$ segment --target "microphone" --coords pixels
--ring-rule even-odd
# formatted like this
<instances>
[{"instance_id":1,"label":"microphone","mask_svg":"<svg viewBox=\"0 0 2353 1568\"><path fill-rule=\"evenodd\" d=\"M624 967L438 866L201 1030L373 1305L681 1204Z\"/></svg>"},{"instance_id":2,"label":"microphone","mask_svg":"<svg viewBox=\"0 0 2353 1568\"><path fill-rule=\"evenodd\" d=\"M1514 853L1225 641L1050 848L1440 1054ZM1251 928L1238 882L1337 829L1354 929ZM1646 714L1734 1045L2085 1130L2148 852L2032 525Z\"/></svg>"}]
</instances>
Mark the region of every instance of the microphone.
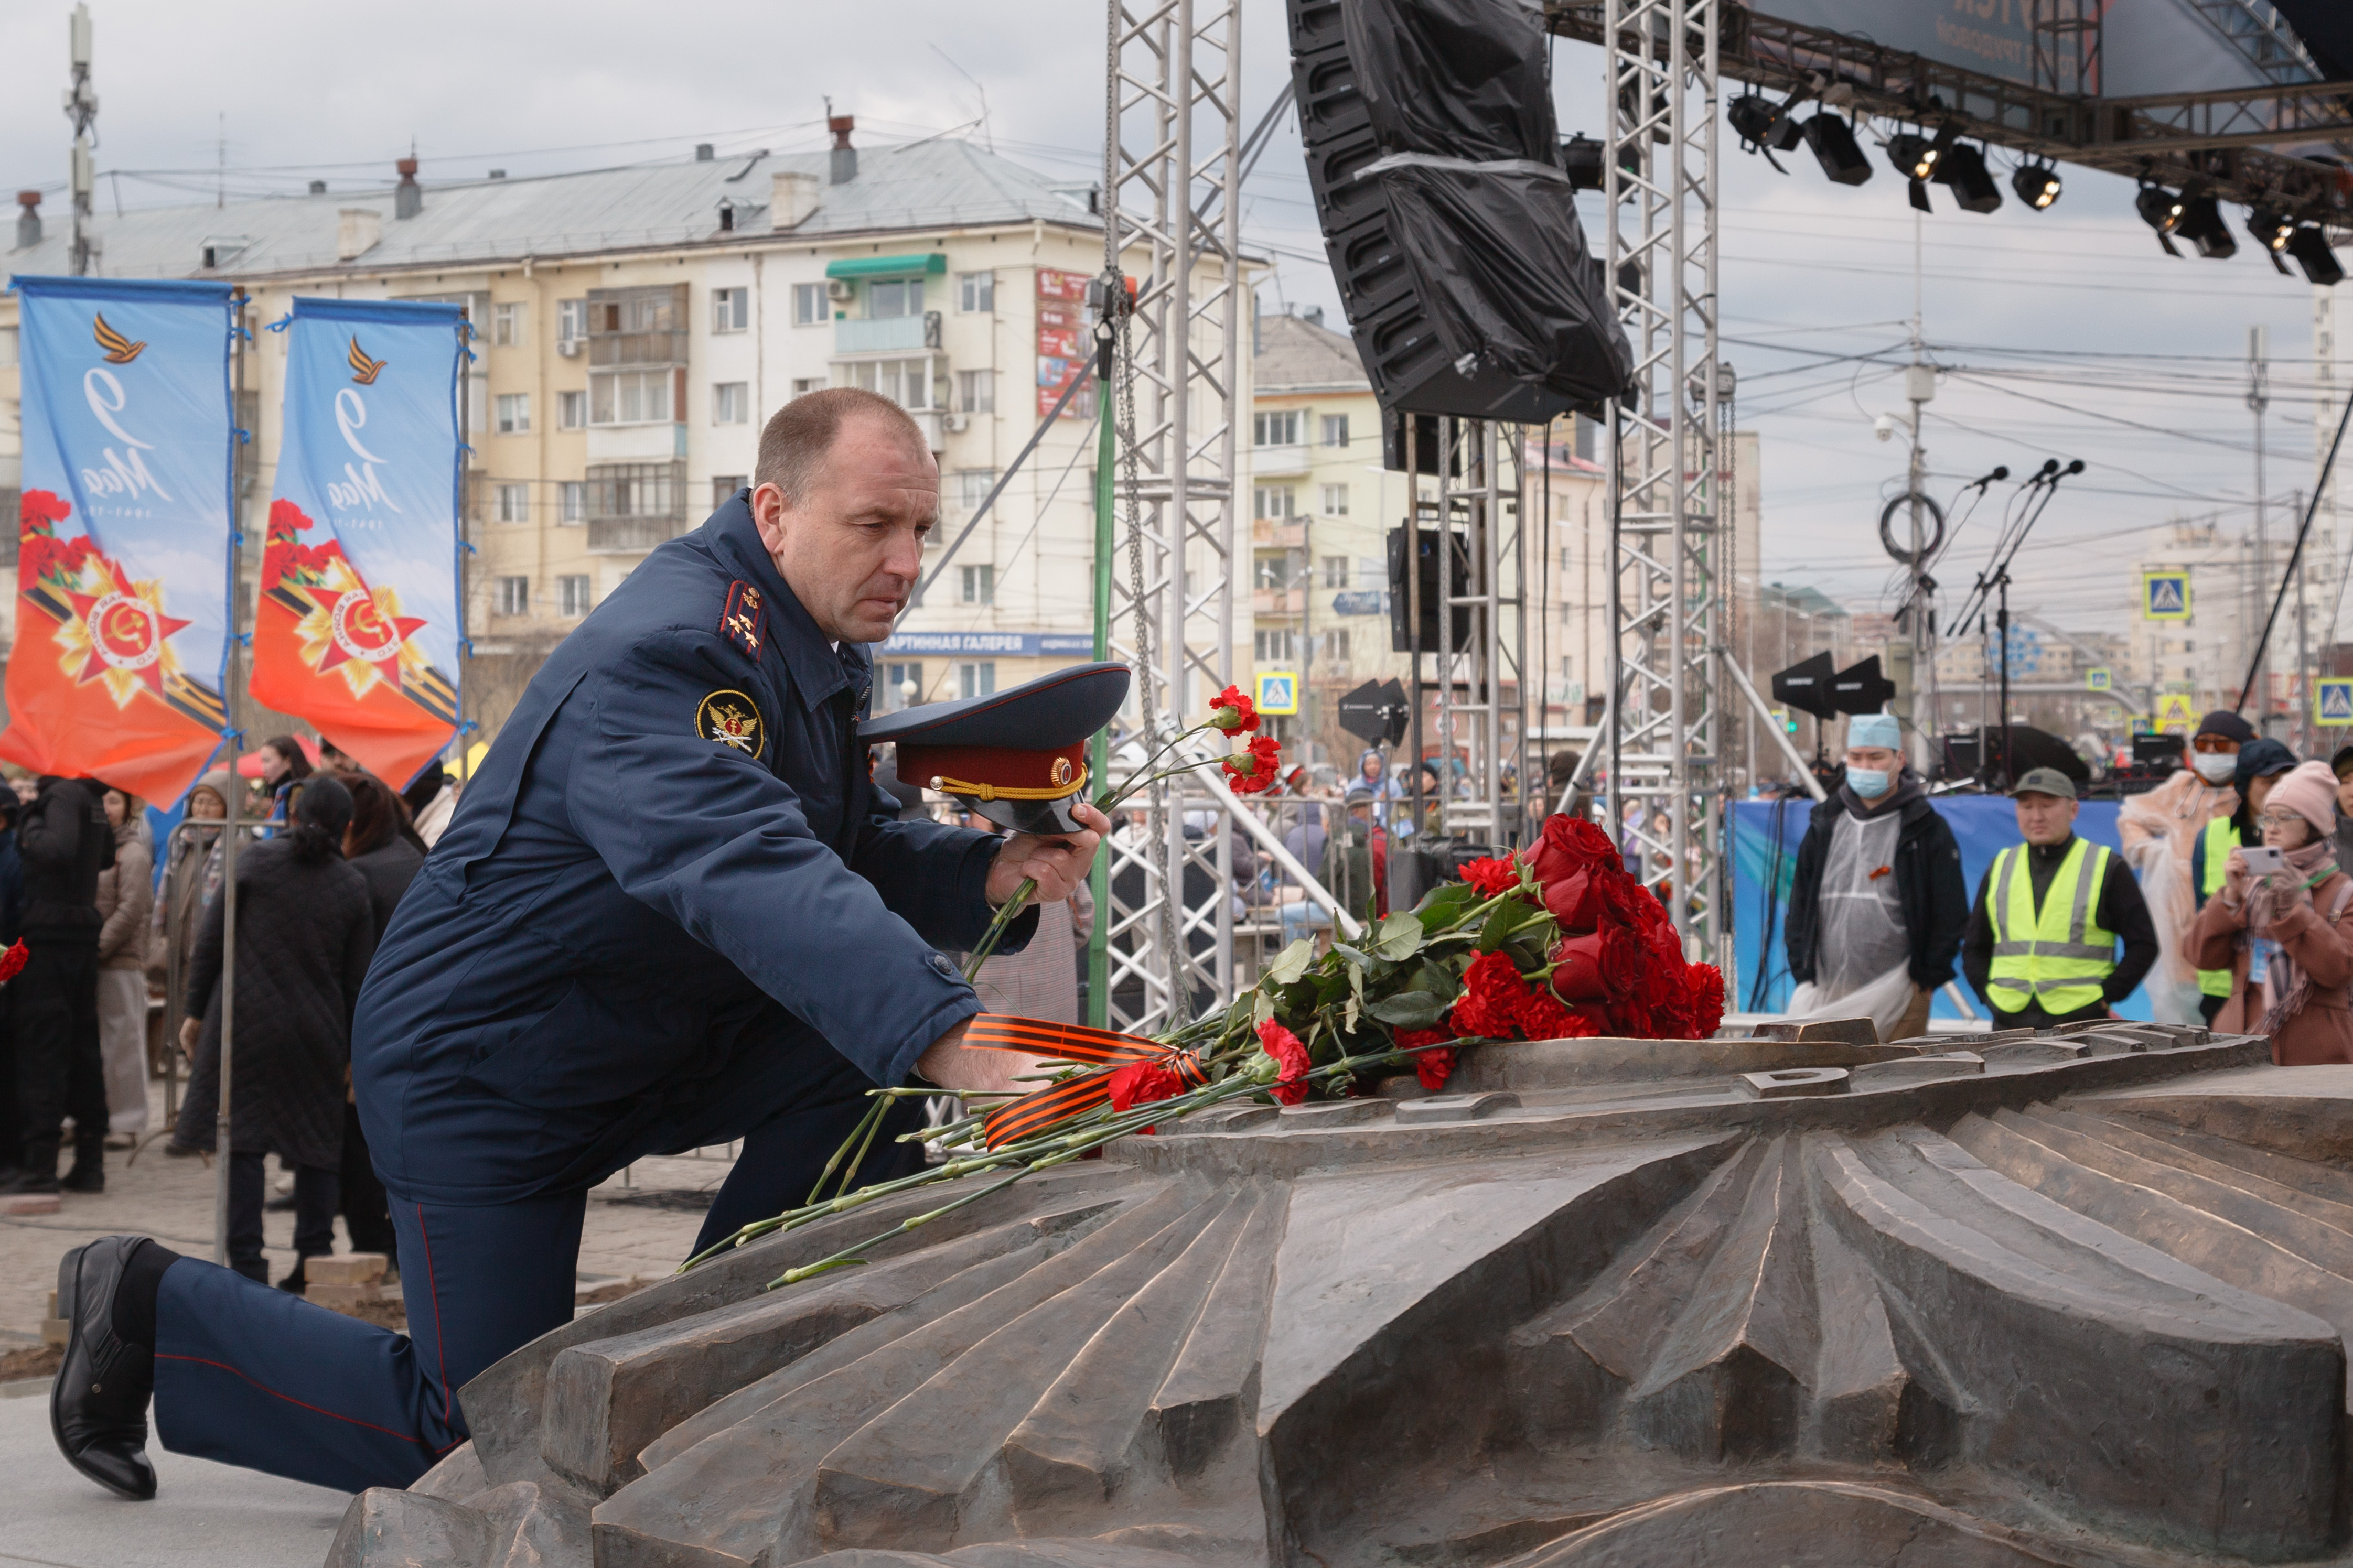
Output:
<instances>
[{"instance_id":1,"label":"microphone","mask_svg":"<svg viewBox=\"0 0 2353 1568\"><path fill-rule=\"evenodd\" d=\"M2064 470L2065 474L2071 476L2084 473L2086 466L2083 459L2078 458L2071 461Z\"/></svg>"}]
</instances>

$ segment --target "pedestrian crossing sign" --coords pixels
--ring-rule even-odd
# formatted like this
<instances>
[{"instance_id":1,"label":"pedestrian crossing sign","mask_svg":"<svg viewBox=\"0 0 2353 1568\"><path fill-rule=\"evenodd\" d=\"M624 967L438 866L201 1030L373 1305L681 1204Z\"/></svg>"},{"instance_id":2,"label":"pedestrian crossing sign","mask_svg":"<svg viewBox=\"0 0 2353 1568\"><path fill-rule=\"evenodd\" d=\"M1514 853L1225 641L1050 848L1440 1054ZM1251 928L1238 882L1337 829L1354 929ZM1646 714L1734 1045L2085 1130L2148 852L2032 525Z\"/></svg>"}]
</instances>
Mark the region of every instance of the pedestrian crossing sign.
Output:
<instances>
[{"instance_id":1,"label":"pedestrian crossing sign","mask_svg":"<svg viewBox=\"0 0 2353 1568\"><path fill-rule=\"evenodd\" d=\"M2314 722L2318 725L2337 726L2353 725L2353 679L2318 679L2314 683Z\"/></svg>"},{"instance_id":2,"label":"pedestrian crossing sign","mask_svg":"<svg viewBox=\"0 0 2353 1568\"><path fill-rule=\"evenodd\" d=\"M1296 672L1287 671L1263 671L1257 674L1255 706L1260 712L1277 715L1295 715L1299 710Z\"/></svg>"},{"instance_id":3,"label":"pedestrian crossing sign","mask_svg":"<svg viewBox=\"0 0 2353 1568\"><path fill-rule=\"evenodd\" d=\"M2144 572L2144 619L2162 621L2183 621L2191 617L2191 595L2189 574L2186 569Z\"/></svg>"},{"instance_id":4,"label":"pedestrian crossing sign","mask_svg":"<svg viewBox=\"0 0 2353 1568\"><path fill-rule=\"evenodd\" d=\"M2085 675L2085 689L2094 692L2106 692L2112 689L2112 673L2109 668L2104 667L2088 669Z\"/></svg>"}]
</instances>

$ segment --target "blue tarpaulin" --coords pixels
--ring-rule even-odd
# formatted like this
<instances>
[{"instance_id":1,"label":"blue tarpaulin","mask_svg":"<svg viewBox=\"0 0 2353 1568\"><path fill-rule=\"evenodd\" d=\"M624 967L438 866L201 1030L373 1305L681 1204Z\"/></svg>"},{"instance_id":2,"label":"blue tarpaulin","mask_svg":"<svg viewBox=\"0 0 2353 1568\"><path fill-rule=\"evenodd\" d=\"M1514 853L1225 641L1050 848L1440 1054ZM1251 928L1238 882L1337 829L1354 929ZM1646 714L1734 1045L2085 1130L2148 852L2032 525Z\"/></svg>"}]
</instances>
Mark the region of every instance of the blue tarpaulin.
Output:
<instances>
[{"instance_id":1,"label":"blue tarpaulin","mask_svg":"<svg viewBox=\"0 0 2353 1568\"><path fill-rule=\"evenodd\" d=\"M1784 921L1798 851L1815 805L1810 799L1781 802L1742 801L1732 807L1732 834L1736 976L1728 999L1731 1010L1773 1012L1786 1007L1792 987L1787 966ZM2004 797L1957 795L1932 803L1956 834L1972 900L1996 854L2021 841L2012 803ZM2116 801L2083 802L2074 825L2076 834L2092 842L2117 849ZM2137 989L2116 1009L2124 1017L2147 1021L2152 1015L2145 988ZM1941 991L1934 1003L1932 1016L1956 1019L1961 1016ZM1987 1008L1959 974L1957 957L1955 980L1982 1018ZM1759 1006L1752 1006L1752 992L1761 964L1767 978Z\"/></svg>"}]
</instances>

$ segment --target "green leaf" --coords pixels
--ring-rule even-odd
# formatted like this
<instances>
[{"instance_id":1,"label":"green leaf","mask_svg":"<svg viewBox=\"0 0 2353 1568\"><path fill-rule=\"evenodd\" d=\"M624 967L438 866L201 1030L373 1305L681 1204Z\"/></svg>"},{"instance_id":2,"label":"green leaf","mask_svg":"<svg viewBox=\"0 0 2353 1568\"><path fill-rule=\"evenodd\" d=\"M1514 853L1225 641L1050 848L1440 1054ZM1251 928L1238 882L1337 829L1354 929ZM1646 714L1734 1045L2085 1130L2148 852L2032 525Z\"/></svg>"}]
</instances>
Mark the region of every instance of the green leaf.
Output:
<instances>
[{"instance_id":1,"label":"green leaf","mask_svg":"<svg viewBox=\"0 0 2353 1568\"><path fill-rule=\"evenodd\" d=\"M1502 902L1490 913L1482 926L1475 944L1476 949L1482 953L1495 951L1506 941L1525 914L1525 907L1516 905L1510 900Z\"/></svg>"},{"instance_id":2,"label":"green leaf","mask_svg":"<svg viewBox=\"0 0 2353 1568\"><path fill-rule=\"evenodd\" d=\"M1431 890L1416 906L1412 913L1426 933L1434 933L1456 924L1478 900L1475 889L1464 883L1446 883Z\"/></svg>"},{"instance_id":3,"label":"green leaf","mask_svg":"<svg viewBox=\"0 0 2353 1568\"><path fill-rule=\"evenodd\" d=\"M1253 991L1250 997L1250 1021L1253 1029L1271 1019L1274 1015L1274 1005L1272 997L1263 989Z\"/></svg>"},{"instance_id":4,"label":"green leaf","mask_svg":"<svg viewBox=\"0 0 2353 1568\"><path fill-rule=\"evenodd\" d=\"M1432 1027L1447 1010L1449 1000L1426 991L1406 991L1371 1003L1365 1010L1373 1017L1397 1027L1415 1029Z\"/></svg>"},{"instance_id":5,"label":"green leaf","mask_svg":"<svg viewBox=\"0 0 2353 1568\"><path fill-rule=\"evenodd\" d=\"M1265 970L1263 978L1285 984L1295 983L1305 975L1315 956L1312 939L1303 938L1295 941L1283 949Z\"/></svg>"},{"instance_id":6,"label":"green leaf","mask_svg":"<svg viewBox=\"0 0 2353 1568\"><path fill-rule=\"evenodd\" d=\"M1369 945L1371 952L1380 959L1398 963L1412 955L1422 944L1426 933L1419 918L1411 913L1397 913L1386 918L1377 928Z\"/></svg>"},{"instance_id":7,"label":"green leaf","mask_svg":"<svg viewBox=\"0 0 2353 1568\"><path fill-rule=\"evenodd\" d=\"M1352 946L1335 942L1330 950L1347 960L1350 965L1359 969L1369 966L1374 960L1365 952Z\"/></svg>"},{"instance_id":8,"label":"green leaf","mask_svg":"<svg viewBox=\"0 0 2353 1568\"><path fill-rule=\"evenodd\" d=\"M1351 1035L1356 1033L1361 999L1359 995L1351 997L1345 1007L1343 1015L1343 1032Z\"/></svg>"}]
</instances>

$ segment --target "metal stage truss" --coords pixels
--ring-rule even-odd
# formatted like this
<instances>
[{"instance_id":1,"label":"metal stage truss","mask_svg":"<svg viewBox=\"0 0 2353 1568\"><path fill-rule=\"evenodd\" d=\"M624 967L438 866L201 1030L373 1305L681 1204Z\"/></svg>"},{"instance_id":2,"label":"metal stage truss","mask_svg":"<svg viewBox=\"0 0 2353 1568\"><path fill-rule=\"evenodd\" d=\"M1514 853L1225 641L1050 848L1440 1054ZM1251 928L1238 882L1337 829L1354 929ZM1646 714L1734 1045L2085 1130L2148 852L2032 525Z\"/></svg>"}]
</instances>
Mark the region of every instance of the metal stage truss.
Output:
<instances>
[{"instance_id":1,"label":"metal stage truss","mask_svg":"<svg viewBox=\"0 0 2353 1568\"><path fill-rule=\"evenodd\" d=\"M1612 405L1610 611L1615 654L1606 791L1612 825L1670 912L1693 958L1721 963L1730 939L1721 814L1715 807L1724 714L1715 665L1722 595L1714 554L1718 530L1717 193L1718 0L1606 0L1609 134L1604 139L1605 257L1620 319L1635 353L1634 396Z\"/></svg>"}]
</instances>

